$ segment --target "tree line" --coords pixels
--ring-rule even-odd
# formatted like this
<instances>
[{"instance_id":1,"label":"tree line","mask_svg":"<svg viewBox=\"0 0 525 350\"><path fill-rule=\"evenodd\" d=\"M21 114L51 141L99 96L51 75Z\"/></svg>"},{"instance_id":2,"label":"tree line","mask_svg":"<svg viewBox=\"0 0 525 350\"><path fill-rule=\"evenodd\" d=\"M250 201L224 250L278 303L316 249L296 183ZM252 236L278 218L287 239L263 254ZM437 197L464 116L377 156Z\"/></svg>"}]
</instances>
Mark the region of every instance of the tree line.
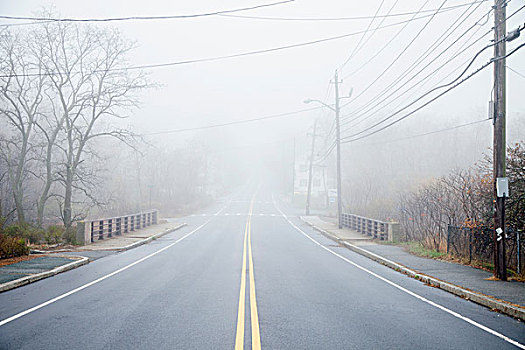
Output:
<instances>
[{"instance_id":1,"label":"tree line","mask_svg":"<svg viewBox=\"0 0 525 350\"><path fill-rule=\"evenodd\" d=\"M34 25L27 29L4 28L0 33L0 104L0 177L1 183L0 214L9 221L32 222L41 227L49 213L60 219L67 229L86 213L80 207L98 204L93 192L99 185L100 177L97 171L100 164L99 139L112 138L132 146L138 137L120 122L129 111L137 106L138 92L151 86L143 71L127 69L128 55L134 47L133 43L127 40L116 30L59 22Z\"/></svg>"},{"instance_id":2,"label":"tree line","mask_svg":"<svg viewBox=\"0 0 525 350\"><path fill-rule=\"evenodd\" d=\"M391 197L369 202L369 205L353 206L348 209L358 214L385 220L400 221L404 241L413 241L421 243L426 248L451 255L464 260L474 260L487 266L492 263L494 220L494 191L492 167L492 156L486 155L470 168L458 168L441 177L428 177L412 188L397 189ZM523 245L525 226L525 143L522 141L508 147L506 163L509 182L510 195L506 200L507 255L508 267L517 269L517 235L521 234L521 255L523 260ZM366 203L366 198L353 198L353 203Z\"/></svg>"}]
</instances>

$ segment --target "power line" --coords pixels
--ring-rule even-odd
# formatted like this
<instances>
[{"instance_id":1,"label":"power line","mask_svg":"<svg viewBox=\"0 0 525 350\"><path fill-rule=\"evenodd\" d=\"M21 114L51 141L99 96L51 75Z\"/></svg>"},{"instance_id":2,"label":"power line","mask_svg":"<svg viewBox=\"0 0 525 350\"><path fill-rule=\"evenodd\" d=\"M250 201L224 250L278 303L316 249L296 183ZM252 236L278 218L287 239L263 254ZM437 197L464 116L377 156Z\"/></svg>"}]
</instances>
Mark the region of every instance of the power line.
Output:
<instances>
[{"instance_id":1,"label":"power line","mask_svg":"<svg viewBox=\"0 0 525 350\"><path fill-rule=\"evenodd\" d=\"M272 48L227 55L196 59L155 64L140 65L127 67L102 70L97 70L94 72L122 71L142 69L148 69L199 63L216 61L247 56L255 55L279 51L322 43L341 39L361 34L366 31L362 30L361 31L353 32L341 35L305 42ZM42 76L65 74L65 72L49 72L47 73L38 73L12 74L0 75L0 78L19 77ZM434 13L430 15L426 15L415 18L386 25L377 29L383 29L403 24L435 15Z\"/></svg>"},{"instance_id":2,"label":"power line","mask_svg":"<svg viewBox=\"0 0 525 350\"><path fill-rule=\"evenodd\" d=\"M323 106L318 106L320 107L316 107L294 111L276 114L267 116L248 119L228 122L197 127L176 129L143 134L146 136L177 133L191 131L196 131L200 130L216 128L228 126L232 125L243 124L265 120L279 118L298 114L324 108Z\"/></svg>"},{"instance_id":3,"label":"power line","mask_svg":"<svg viewBox=\"0 0 525 350\"><path fill-rule=\"evenodd\" d=\"M404 86L413 80L428 68L434 62L456 44L475 27L478 26L479 21L488 16L492 10L485 14L477 21L450 44L422 68L410 77L407 81L403 82L404 79L426 59L468 19L481 5L480 3L471 13L467 15L461 20L461 18L469 11L470 7L464 12L462 16L458 17L452 25L446 30L444 34L437 39L402 73L387 86L383 90L378 93L360 108L355 116L351 120L346 122L346 124L358 119L379 106L400 90L393 88L401 83ZM450 59L417 83L413 85L400 95L401 96L418 85L431 75L435 73L442 68L456 57L457 55ZM375 111L366 118L362 119L358 124L368 119L380 110L383 109L395 100L392 100ZM393 91L387 95L386 95L389 91Z\"/></svg>"},{"instance_id":4,"label":"power line","mask_svg":"<svg viewBox=\"0 0 525 350\"><path fill-rule=\"evenodd\" d=\"M406 140L421 137L430 135L449 131L461 128L468 126L477 124L492 120L487 118L488 119L484 119L462 124L447 128L436 130L429 132L418 134L392 140L381 142L368 143L366 144L372 145L387 144Z\"/></svg>"},{"instance_id":5,"label":"power line","mask_svg":"<svg viewBox=\"0 0 525 350\"><path fill-rule=\"evenodd\" d=\"M342 106L343 107L355 100L361 96L367 91L394 65L401 57L412 45L415 41L426 28L434 18L438 11L432 13L431 17L412 39L394 59L367 87L362 91L355 97L351 99L348 103ZM419 8L421 9L430 1L428 0ZM443 7L447 0L444 0L439 8Z\"/></svg>"},{"instance_id":6,"label":"power line","mask_svg":"<svg viewBox=\"0 0 525 350\"><path fill-rule=\"evenodd\" d=\"M321 163L328 158L336 146L336 142L334 141L328 148L324 153L319 159L314 160L315 165L317 165Z\"/></svg>"},{"instance_id":7,"label":"power line","mask_svg":"<svg viewBox=\"0 0 525 350\"><path fill-rule=\"evenodd\" d=\"M434 75L446 65L455 59L461 53L465 51L482 39L494 29L494 27L463 49L464 45L456 51L457 53L436 69L428 74L395 98L401 97L433 75ZM399 91L394 91L363 113L356 115L352 114L353 118L343 123L343 125L348 124L357 119L386 100ZM438 55L438 57L434 58L429 64L433 62L453 45L481 21L485 16L484 14L477 22L468 29L453 43ZM390 105L395 100L392 100L385 104L367 117L356 124L354 126L368 119L373 115ZM506 18L509 19L525 8L525 5L523 5ZM377 99L373 98L361 108L361 111ZM458 67L442 79L438 84L445 80L449 76L455 72L460 67ZM482 28L479 25L478 29L465 41L467 42ZM415 76L408 80L404 85L410 81L416 76L420 74L425 68L423 68L415 74ZM396 108L406 102L406 100L396 106ZM491 9L487 15L493 10ZM410 95L413 96L414 92ZM404 76L399 78L404 78Z\"/></svg>"},{"instance_id":8,"label":"power line","mask_svg":"<svg viewBox=\"0 0 525 350\"><path fill-rule=\"evenodd\" d=\"M361 43L370 29L383 5L385 0L382 0L379 5L374 15L370 21L365 31L347 59L345 61L340 67L339 70L342 70L347 63L352 59L357 52ZM397 4L397 0L394 5ZM393 6L392 8L389 10L392 10ZM375 32L377 29L373 31ZM381 21L380 26L382 23ZM384 17L383 20L385 19Z\"/></svg>"},{"instance_id":9,"label":"power line","mask_svg":"<svg viewBox=\"0 0 525 350\"><path fill-rule=\"evenodd\" d=\"M351 135L345 137L345 139L351 138L355 136L359 135L368 131L379 125L405 110L436 90L452 85L460 79L465 74L482 52L491 47L497 44L493 43L487 45L476 53L474 57L470 61L468 65L463 70L460 75L450 82L433 88L418 98L399 110L389 116L378 122L358 132Z\"/></svg>"},{"instance_id":10,"label":"power line","mask_svg":"<svg viewBox=\"0 0 525 350\"><path fill-rule=\"evenodd\" d=\"M377 113L381 110L385 108L398 99L403 96L410 91L414 89L419 85L424 82L430 77L436 74L445 66L457 58L461 54L467 50L478 42L492 31L488 31L466 47L463 46L459 48L455 55L453 56L441 65L415 83L394 99L389 102L385 104L374 112L371 114L373 115ZM440 84L459 69L460 69L462 65L468 63L471 59L469 58L459 66L443 77L437 84ZM408 98L404 100L395 107L396 108L405 103L416 93L419 89L412 93ZM345 125L350 123L355 120L360 116L358 115L344 123ZM472 36L476 34L479 29L479 27L467 41L468 42ZM393 94L391 94L387 97L389 97ZM365 118L363 121L369 118ZM352 114L346 115L351 116Z\"/></svg>"},{"instance_id":11,"label":"power line","mask_svg":"<svg viewBox=\"0 0 525 350\"><path fill-rule=\"evenodd\" d=\"M365 62L356 69L346 75L345 75L343 79L347 79L355 74L360 71L369 64L380 54L401 34L408 25L408 24L404 26L398 31L398 32L389 39L389 41L382 46L381 49L377 50L376 53ZM422 12L426 11L421 9L425 6L423 5L416 14ZM350 103L352 102L350 101L341 106L341 108L343 108Z\"/></svg>"},{"instance_id":12,"label":"power line","mask_svg":"<svg viewBox=\"0 0 525 350\"><path fill-rule=\"evenodd\" d=\"M428 74L410 87L405 90L404 92L397 96L397 98L401 97L414 88L419 85L423 82L429 77L435 74L440 70L446 65L457 57L463 52L468 49L488 34L494 29L492 28L465 48L466 49L460 48L459 51L454 56L449 59L436 69ZM358 119L385 101L394 94L398 92L397 90L391 93L378 102L366 111L361 113L349 120L343 124L348 124ZM434 58L429 64L433 62L453 45L469 31L477 25L479 21L485 17L484 14L480 20L479 20L458 38L448 47L438 55L438 57ZM392 103L395 100L391 100L365 118L353 125L355 126L364 121L368 119L372 116ZM405 85L412 80L416 76L420 74L426 67L419 71L411 78L403 84ZM383 94L384 90L383 92L374 98L370 100L370 102L364 105L361 111L368 105L376 100L376 98ZM524 8L525 6L522 6L507 18L509 18L513 16ZM440 82L444 80L454 72L457 68L443 78ZM477 27L479 28L470 36L472 37L478 32L481 27ZM436 89L433 89L420 97L423 97ZM397 112L399 112L413 104L409 104L409 105ZM397 78L402 80L405 76ZM406 100L396 107L406 102ZM436 88L441 88L445 86L441 86ZM462 74L463 74L467 71L465 70ZM367 131L368 129L363 130ZM470 40L470 38L466 41Z\"/></svg>"},{"instance_id":13,"label":"power line","mask_svg":"<svg viewBox=\"0 0 525 350\"><path fill-rule=\"evenodd\" d=\"M286 0L277 2L236 9L216 11L205 13L185 15L152 16L137 16L123 17L101 18L64 18L42 17L20 16L12 16L0 15L0 19L17 20L25 20L53 22L103 22L118 21L141 20L156 20L179 19L202 17L211 16L246 11L279 5L292 2L296 0Z\"/></svg>"},{"instance_id":14,"label":"power line","mask_svg":"<svg viewBox=\"0 0 525 350\"><path fill-rule=\"evenodd\" d=\"M492 59L463 79L451 86L447 89L414 110L397 119L382 127L365 135L356 138L350 139L353 135L348 136L346 141L341 142L344 143L348 143L356 141L365 138L369 137L396 124L414 114L420 110L441 97L474 76L484 69L489 66L493 63L499 60L506 58L510 56L525 46L525 43L522 43L504 56ZM392 117L400 112L398 111L373 126L373 127L377 126L387 120L392 118ZM412 103L411 105L418 101L427 93ZM405 106L402 110L407 108ZM491 45L490 46L495 45L495 43ZM446 85L443 86L450 85L450 83ZM437 88L444 87L442 86ZM430 90L432 91L436 89Z\"/></svg>"},{"instance_id":15,"label":"power line","mask_svg":"<svg viewBox=\"0 0 525 350\"><path fill-rule=\"evenodd\" d=\"M513 72L519 76L523 78L525 78L525 75L524 75L510 67L510 66L507 65L506 67Z\"/></svg>"},{"instance_id":16,"label":"power line","mask_svg":"<svg viewBox=\"0 0 525 350\"><path fill-rule=\"evenodd\" d=\"M362 20L366 20L374 18L374 16L365 16L341 17L330 17L322 18L318 17L314 18L302 17L274 17L239 15L234 15L222 14L218 16L237 18L250 19L262 20L281 21L345 21ZM401 17L420 13L435 12L437 9L429 9L416 12L406 12L393 14L379 15L375 16L377 18L386 18ZM481 0L462 4L452 6L444 7L438 12L445 12L449 11L476 3L485 2L490 0Z\"/></svg>"}]
</instances>

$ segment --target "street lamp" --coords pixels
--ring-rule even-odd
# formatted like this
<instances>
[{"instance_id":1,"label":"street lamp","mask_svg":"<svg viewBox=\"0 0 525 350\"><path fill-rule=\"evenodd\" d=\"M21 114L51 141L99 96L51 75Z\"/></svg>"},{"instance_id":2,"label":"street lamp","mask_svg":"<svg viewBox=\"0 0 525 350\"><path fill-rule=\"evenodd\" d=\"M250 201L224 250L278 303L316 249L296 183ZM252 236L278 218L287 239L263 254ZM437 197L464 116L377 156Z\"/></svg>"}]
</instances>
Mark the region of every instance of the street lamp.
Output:
<instances>
[{"instance_id":1,"label":"street lamp","mask_svg":"<svg viewBox=\"0 0 525 350\"><path fill-rule=\"evenodd\" d=\"M307 104L312 102L316 102L330 109L335 112L336 116L336 135L337 157L337 203L338 211L337 209L338 226L341 230L342 226L342 202L341 179L341 160L340 137L340 108L339 103L340 99L345 98L350 98L352 94L353 90L350 90L349 95L341 97L339 95L339 84L338 73L336 70L333 82L335 86L335 108L327 104L322 101L315 99L308 99L303 102Z\"/></svg>"},{"instance_id":2,"label":"street lamp","mask_svg":"<svg viewBox=\"0 0 525 350\"><path fill-rule=\"evenodd\" d=\"M336 112L336 109L333 107L327 104L320 100L314 99L307 99L303 102L306 104L313 103L311 102L316 102L321 104L335 112Z\"/></svg>"},{"instance_id":3,"label":"street lamp","mask_svg":"<svg viewBox=\"0 0 525 350\"><path fill-rule=\"evenodd\" d=\"M341 178L341 161L340 138L340 129L339 106L338 85L336 84L336 106L335 108L319 100L308 99L303 102L307 103L316 102L321 104L335 112L336 116L336 135L337 157L337 212L338 226L341 230L342 226L342 213ZM337 73L336 75L336 81L337 83Z\"/></svg>"}]
</instances>

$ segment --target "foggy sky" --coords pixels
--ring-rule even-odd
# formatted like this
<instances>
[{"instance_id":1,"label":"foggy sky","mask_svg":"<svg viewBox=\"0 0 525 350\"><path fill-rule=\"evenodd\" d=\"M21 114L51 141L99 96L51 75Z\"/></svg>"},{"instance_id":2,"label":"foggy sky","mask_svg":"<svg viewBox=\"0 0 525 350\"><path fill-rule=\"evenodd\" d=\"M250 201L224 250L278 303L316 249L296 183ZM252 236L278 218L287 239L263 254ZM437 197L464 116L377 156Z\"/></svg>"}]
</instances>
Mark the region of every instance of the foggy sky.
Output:
<instances>
[{"instance_id":1,"label":"foggy sky","mask_svg":"<svg viewBox=\"0 0 525 350\"><path fill-rule=\"evenodd\" d=\"M302 102L308 98L325 100L328 104L333 104L334 92L328 85L335 71L346 59L362 36L358 35L347 38L270 53L218 61L153 69L149 70L151 79L161 84L160 88L142 94L142 107L135 111L128 122L138 132L149 133L254 118L312 107ZM346 21L277 21L211 16L211 17L169 20L116 22L95 25L116 27L139 45L130 58L130 65L152 64L233 54L293 44L340 35L366 29L370 20ZM87 2L64 0L48 1L30 0L4 1L0 5L0 12L6 15L25 16L35 14L44 6L52 6L64 17L103 17L190 14L257 5L268 1L107 1L94 0ZM345 145L346 152L367 147L366 142L381 142L407 135L422 133L481 119L487 116L487 107L492 85L492 66L483 72L412 117L356 146ZM334 114L326 109L249 124L202 131L171 134L153 137L163 142L179 144L191 139L206 139L217 149L253 151L253 145L261 145L258 149L265 151L272 147L282 147L296 136L300 147L307 149L306 133L315 118L332 120ZM298 0L292 3L237 14L249 16L315 17L372 16L381 0L359 1L328 1ZM343 117L363 105L407 67L467 9L463 7L436 16L429 26L389 72L369 91L343 110ZM352 88L355 97L391 62L429 18L424 18L413 22L395 42L362 71L343 82L340 89L344 95ZM525 115L525 101L522 96L525 79L507 71L508 126L519 125L517 118ZM343 76L365 62L399 30L401 25L378 31L339 74ZM419 92L424 92L471 57L493 37L488 36L433 78ZM485 150L491 143L491 122L485 122L456 132L475 136L479 149ZM524 50L507 59L507 65L520 72L525 72ZM399 1L392 13L415 11L424 1ZM490 9L493 1L487 1L460 28L465 30ZM506 24L509 31L524 21L521 12ZM476 69L493 55L490 48L473 64ZM436 137L416 139L420 147L431 148ZM430 0L424 9L437 9L444 1ZM509 15L523 3L513 0L506 9ZM386 0L380 13L386 13L395 1ZM411 16L388 18L383 24L398 22ZM493 20L492 16L479 33L490 30ZM378 114L360 126L362 127L386 115ZM445 7L468 1L446 1ZM451 56L447 53L440 62ZM444 82L458 75L458 71ZM516 42L507 45L511 49Z\"/></svg>"}]
</instances>

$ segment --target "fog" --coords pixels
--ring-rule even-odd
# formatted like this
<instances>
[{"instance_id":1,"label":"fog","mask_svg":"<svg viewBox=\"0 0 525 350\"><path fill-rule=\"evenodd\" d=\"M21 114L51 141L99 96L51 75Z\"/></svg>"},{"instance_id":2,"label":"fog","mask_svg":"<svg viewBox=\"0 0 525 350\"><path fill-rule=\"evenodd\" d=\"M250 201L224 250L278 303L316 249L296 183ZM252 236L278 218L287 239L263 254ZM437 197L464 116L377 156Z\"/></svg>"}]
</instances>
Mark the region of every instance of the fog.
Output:
<instances>
[{"instance_id":1,"label":"fog","mask_svg":"<svg viewBox=\"0 0 525 350\"><path fill-rule=\"evenodd\" d=\"M96 157L86 157L87 168L95 172L93 182L76 187L74 211L79 217L122 214L156 207L167 216L180 215L217 200L248 182L266 182L274 185L274 191L299 207L304 206L304 192L297 182L300 163L309 164L314 120L318 122L314 171L323 176L322 197L335 187L334 111L317 103L304 104L307 99L319 100L333 108L335 104L334 74L338 69L341 101L341 136L344 142L370 133L366 129L396 112L436 86L455 80L479 50L492 42L492 1L479 1L466 6L467 1L416 1L374 0L363 2L337 0L329 1L298 0L278 5L227 14L192 18L70 23L76 26L92 26L101 30L118 30L121 36L136 43L136 47L128 52L123 65L129 67L182 63L131 71L145 73L149 87L136 92L136 107L118 109L119 116L101 124L108 128L129 130L136 136L131 143L108 138L90 144ZM342 145L343 202L346 209L358 214L385 217L393 214L398 194L457 169L468 169L489 153L492 142L492 123L487 116L493 83L493 70L490 66L407 118L375 134ZM45 9L62 18L105 18L135 16L191 15L261 5L259 1L94 1L20 1L1 1L0 11L3 16L39 17ZM507 104L507 145L525 140L524 51L518 51L507 59ZM38 176L27 175L24 201L29 222L35 218L35 203L42 185ZM2 182L2 215L17 219L6 177ZM18 24L3 29L15 33L37 29L42 24L26 24L32 20L1 19L0 24ZM55 221L63 216L61 199L52 199L46 205L46 221ZM462 79L490 60L494 51L491 47L479 55ZM247 53L275 48L279 50L236 57L189 63L182 62ZM507 32L523 24L523 11L507 20ZM439 93L442 89L422 99L395 117L401 117ZM17 132L2 119L2 137L14 136ZM512 14L523 5L513 0L507 7L507 15ZM523 42L523 35L507 45L508 52ZM316 210L326 209L326 198L313 203ZM315 43L310 42L349 34L362 33ZM401 14L397 16L371 18L376 14ZM55 184L51 191L61 194L61 185ZM382 109L367 111L376 101ZM432 16L438 8L446 8Z\"/></svg>"}]
</instances>

